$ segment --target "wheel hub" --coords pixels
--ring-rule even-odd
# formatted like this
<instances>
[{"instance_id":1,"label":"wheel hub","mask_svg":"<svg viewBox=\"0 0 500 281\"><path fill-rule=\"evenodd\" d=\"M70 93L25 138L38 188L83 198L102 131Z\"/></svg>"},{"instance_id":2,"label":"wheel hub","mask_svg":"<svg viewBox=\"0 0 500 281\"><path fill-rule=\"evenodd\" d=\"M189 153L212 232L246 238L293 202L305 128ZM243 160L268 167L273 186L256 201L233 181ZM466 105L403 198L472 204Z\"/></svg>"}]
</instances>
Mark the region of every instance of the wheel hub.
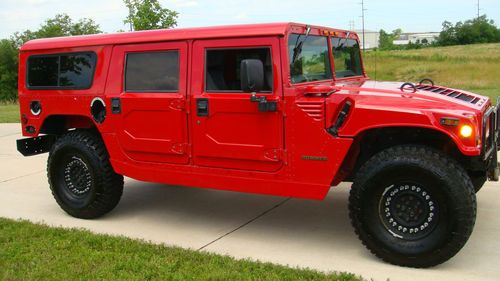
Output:
<instances>
[{"instance_id":1,"label":"wheel hub","mask_svg":"<svg viewBox=\"0 0 500 281\"><path fill-rule=\"evenodd\" d=\"M86 163L81 159L75 156L73 156L70 161L66 165L64 171L64 179L67 187L71 193L77 196L81 196L84 195L90 191L92 183L92 177L89 169Z\"/></svg>"},{"instance_id":2,"label":"wheel hub","mask_svg":"<svg viewBox=\"0 0 500 281\"><path fill-rule=\"evenodd\" d=\"M418 239L430 233L434 228L437 223L437 219L438 211L437 206L430 193L422 187L414 184L396 184L388 187L383 192L380 202L379 213L384 226L393 236L405 239Z\"/></svg>"}]
</instances>

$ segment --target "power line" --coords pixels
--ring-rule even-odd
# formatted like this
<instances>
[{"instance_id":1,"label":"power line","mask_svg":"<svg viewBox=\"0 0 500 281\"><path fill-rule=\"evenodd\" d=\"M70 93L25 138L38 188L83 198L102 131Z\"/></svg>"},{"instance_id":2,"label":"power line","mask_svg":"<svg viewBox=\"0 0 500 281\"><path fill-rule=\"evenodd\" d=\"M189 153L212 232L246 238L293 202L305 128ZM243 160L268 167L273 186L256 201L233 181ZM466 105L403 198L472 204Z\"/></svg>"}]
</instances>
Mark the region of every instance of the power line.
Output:
<instances>
[{"instance_id":1,"label":"power line","mask_svg":"<svg viewBox=\"0 0 500 281\"><path fill-rule=\"evenodd\" d=\"M355 24L354 20L350 20L349 23L349 30L354 30L355 28Z\"/></svg>"}]
</instances>

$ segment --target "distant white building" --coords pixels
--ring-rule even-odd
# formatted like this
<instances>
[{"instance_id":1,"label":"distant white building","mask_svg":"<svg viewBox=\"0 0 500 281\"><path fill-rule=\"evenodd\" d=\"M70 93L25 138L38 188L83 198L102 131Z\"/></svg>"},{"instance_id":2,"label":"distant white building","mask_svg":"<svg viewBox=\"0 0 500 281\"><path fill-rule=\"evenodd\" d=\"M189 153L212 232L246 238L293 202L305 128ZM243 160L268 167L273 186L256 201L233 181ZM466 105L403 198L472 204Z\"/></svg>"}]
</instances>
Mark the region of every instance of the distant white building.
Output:
<instances>
[{"instance_id":1,"label":"distant white building","mask_svg":"<svg viewBox=\"0 0 500 281\"><path fill-rule=\"evenodd\" d=\"M366 45L363 41L363 31L361 30L355 30L355 31L358 35L360 39L360 46L363 50L363 46L367 49L378 48L379 46L380 34L378 31L366 30L365 31L365 35Z\"/></svg>"},{"instance_id":2,"label":"distant white building","mask_svg":"<svg viewBox=\"0 0 500 281\"><path fill-rule=\"evenodd\" d=\"M420 43L427 44L434 43L432 42L436 41L439 36L440 32L428 32L424 33L402 33L399 38L393 41L393 44L398 45L406 45L410 43L410 42L414 44L418 42Z\"/></svg>"}]
</instances>

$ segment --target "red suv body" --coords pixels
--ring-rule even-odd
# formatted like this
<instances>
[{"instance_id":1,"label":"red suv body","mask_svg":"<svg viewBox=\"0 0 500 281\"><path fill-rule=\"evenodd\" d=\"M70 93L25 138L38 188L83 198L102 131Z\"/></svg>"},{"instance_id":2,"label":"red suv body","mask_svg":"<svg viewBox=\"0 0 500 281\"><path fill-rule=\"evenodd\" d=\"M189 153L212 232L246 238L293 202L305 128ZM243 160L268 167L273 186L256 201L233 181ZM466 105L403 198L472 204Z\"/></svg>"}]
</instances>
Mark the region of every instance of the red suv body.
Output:
<instances>
[{"instance_id":1,"label":"red suv body","mask_svg":"<svg viewBox=\"0 0 500 281\"><path fill-rule=\"evenodd\" d=\"M331 187L345 181L360 179L365 164L384 151L409 146L407 154L421 147L436 152L461 167L466 177L465 189L475 187L477 191L487 178L498 180L496 110L488 98L469 92L435 85L431 80L415 84L371 81L364 70L357 35L350 31L293 23L264 24L149 31L33 40L21 47L19 77L19 96L23 135L29 138L18 141L18 148L25 156L51 151L56 155L58 140L75 131L90 131L104 145L105 157L115 174L151 182L314 199L323 199ZM62 169L68 172L61 184L71 191L80 181L68 182L75 162L61 160ZM390 262L413 266L428 266L423 263L411 263L411 253L398 260L381 256ZM51 187L57 192L57 175L49 172ZM98 180L91 170L86 176L93 185ZM83 169L93 164L82 156ZM354 224L364 241L362 226ZM90 188L78 188L83 195ZM369 228L364 236L374 236ZM363 209L351 201L352 208ZM437 264L449 256L430 263Z\"/></svg>"}]
</instances>

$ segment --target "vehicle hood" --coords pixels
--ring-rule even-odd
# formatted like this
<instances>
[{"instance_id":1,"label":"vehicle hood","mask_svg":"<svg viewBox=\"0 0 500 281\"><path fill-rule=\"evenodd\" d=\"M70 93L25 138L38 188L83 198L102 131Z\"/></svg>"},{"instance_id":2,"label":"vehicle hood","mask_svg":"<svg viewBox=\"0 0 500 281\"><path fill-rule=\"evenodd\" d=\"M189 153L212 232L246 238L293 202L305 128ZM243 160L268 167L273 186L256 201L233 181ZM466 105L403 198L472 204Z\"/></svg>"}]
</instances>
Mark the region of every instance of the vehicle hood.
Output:
<instances>
[{"instance_id":1,"label":"vehicle hood","mask_svg":"<svg viewBox=\"0 0 500 281\"><path fill-rule=\"evenodd\" d=\"M371 80L360 81L338 82L334 86L338 94L345 93L343 94L357 95L355 99L359 106L363 105L378 106L385 107L389 106L404 109L437 110L441 109L452 110L482 112L491 105L490 98L466 91L435 85L419 84L415 85L417 91L413 92L411 86L407 87L403 92L400 88L404 82L383 82Z\"/></svg>"}]
</instances>

